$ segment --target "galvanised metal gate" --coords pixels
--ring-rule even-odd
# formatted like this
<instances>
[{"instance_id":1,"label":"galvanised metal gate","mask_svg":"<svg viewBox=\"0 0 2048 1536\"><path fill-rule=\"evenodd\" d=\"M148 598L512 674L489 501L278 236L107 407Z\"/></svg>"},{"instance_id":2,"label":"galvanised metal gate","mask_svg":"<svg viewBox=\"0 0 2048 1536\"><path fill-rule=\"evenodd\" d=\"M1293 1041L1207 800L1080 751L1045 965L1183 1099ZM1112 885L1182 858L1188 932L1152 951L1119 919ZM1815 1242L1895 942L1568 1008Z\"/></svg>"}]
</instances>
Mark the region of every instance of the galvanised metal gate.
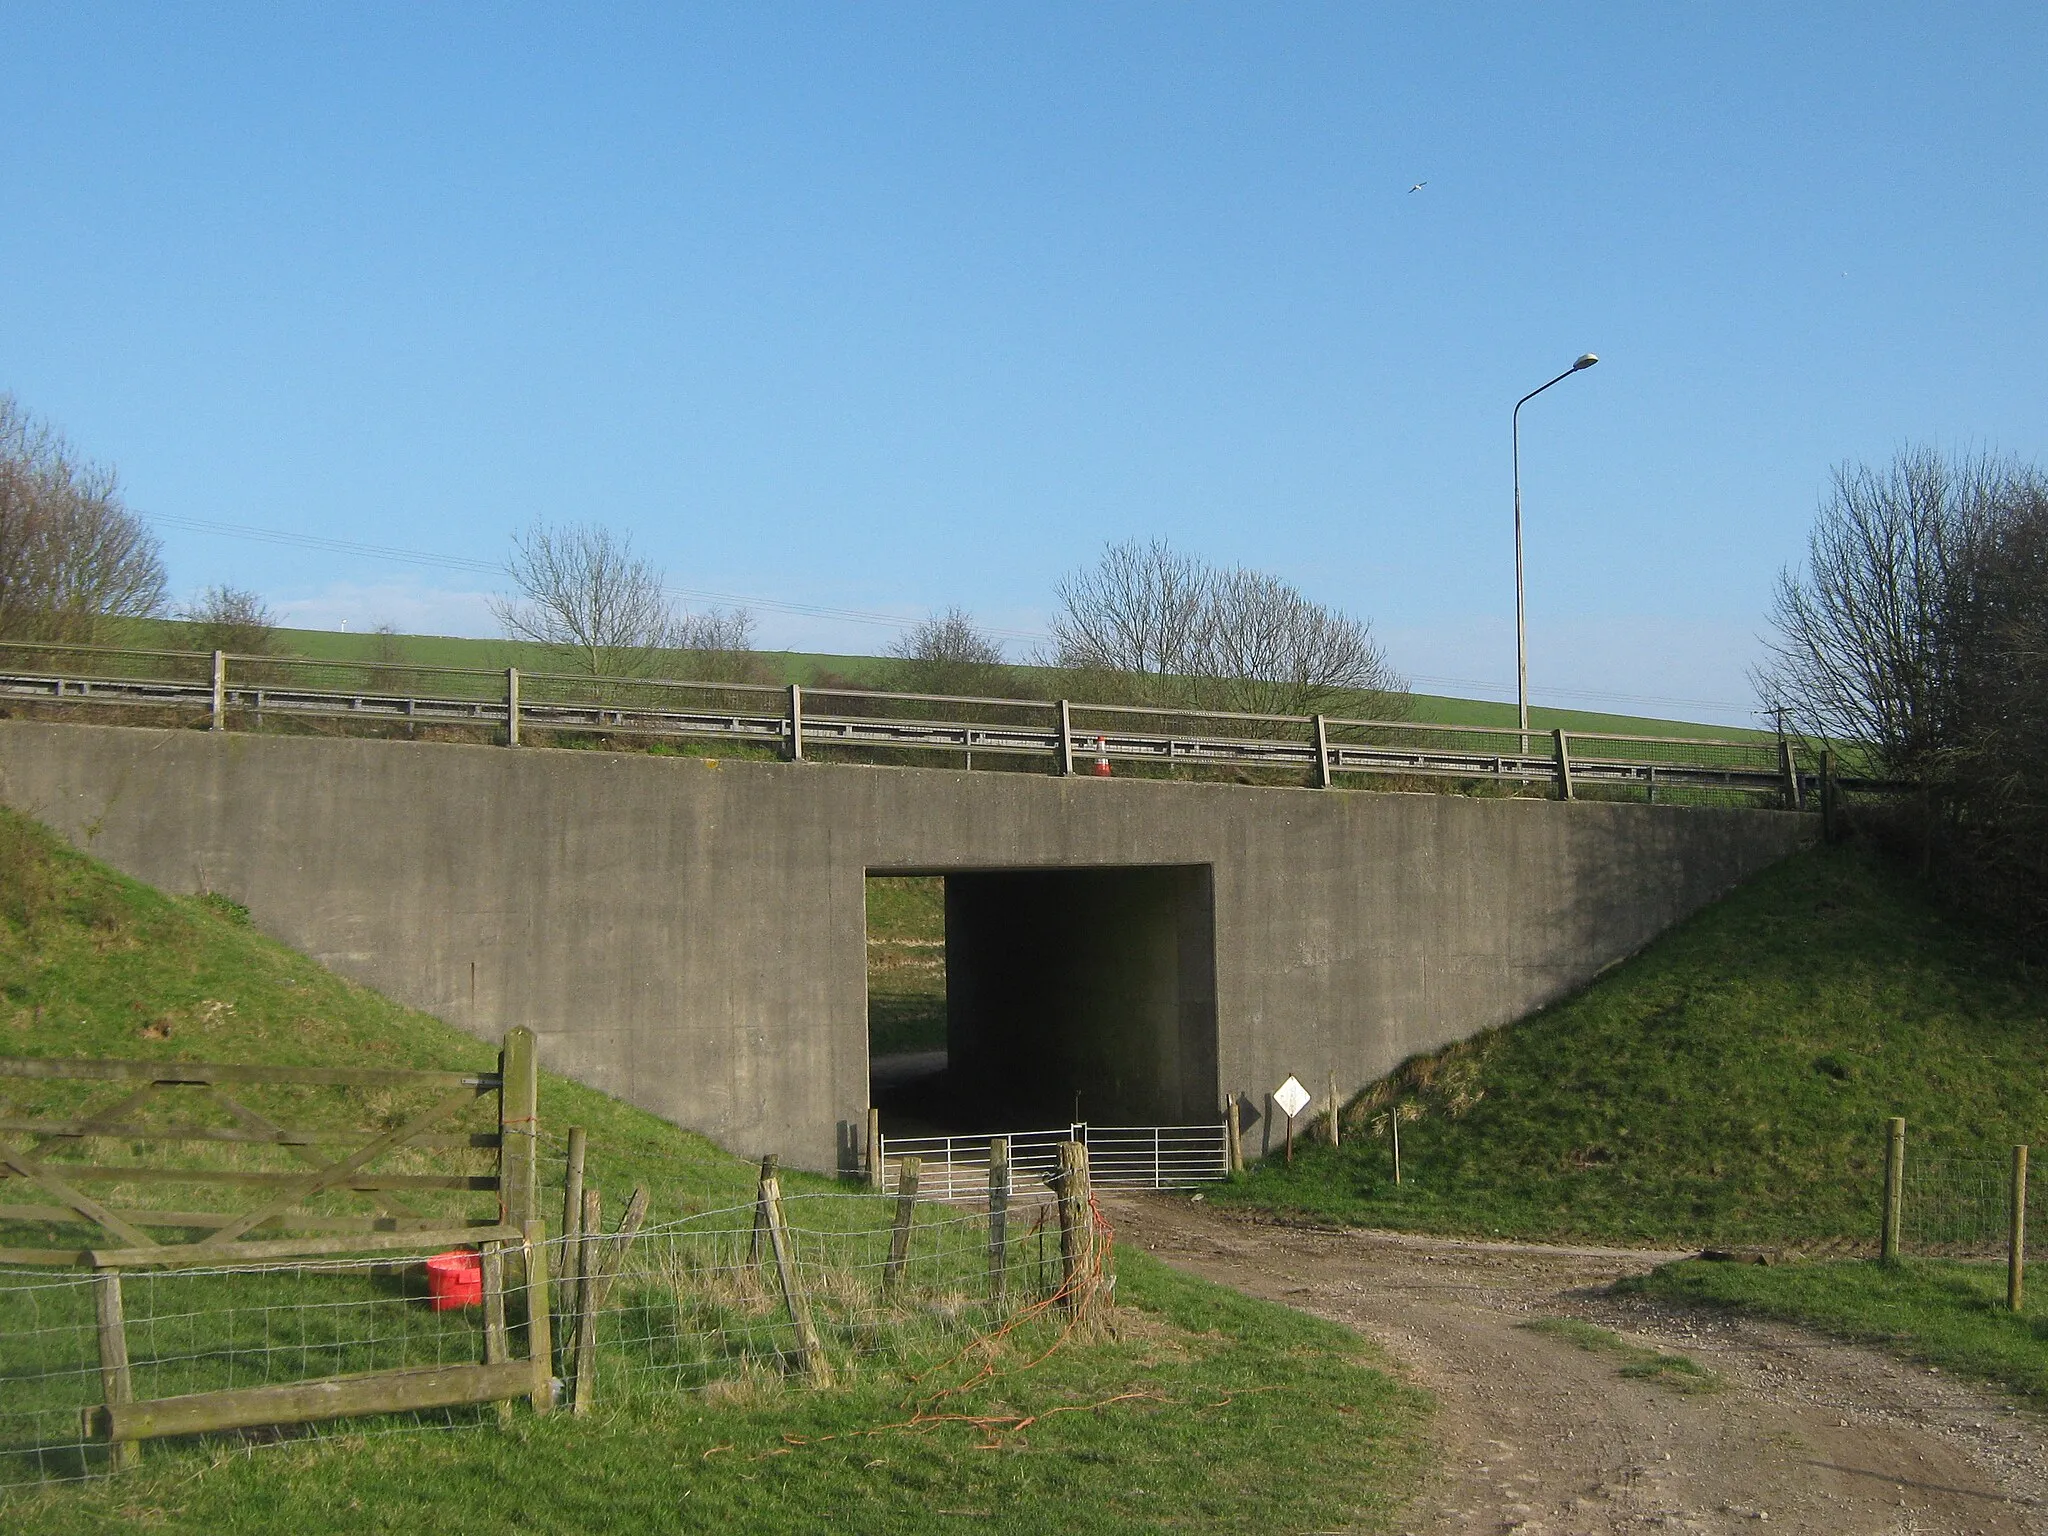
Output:
<instances>
[{"instance_id":1,"label":"galvanised metal gate","mask_svg":"<svg viewBox=\"0 0 2048 1536\"><path fill-rule=\"evenodd\" d=\"M1103 1127L1077 1123L1060 1129L1008 1132L1013 1186L1022 1188L1057 1171L1059 1143L1076 1140L1088 1147L1091 1182L1095 1187L1164 1190L1191 1188L1224 1179L1228 1173L1226 1134L1221 1123L1175 1126ZM952 1136L878 1136L871 1176L884 1188L895 1189L903 1158L919 1158L919 1194L928 1199L979 1199L987 1194L990 1143L1003 1132Z\"/></svg>"}]
</instances>

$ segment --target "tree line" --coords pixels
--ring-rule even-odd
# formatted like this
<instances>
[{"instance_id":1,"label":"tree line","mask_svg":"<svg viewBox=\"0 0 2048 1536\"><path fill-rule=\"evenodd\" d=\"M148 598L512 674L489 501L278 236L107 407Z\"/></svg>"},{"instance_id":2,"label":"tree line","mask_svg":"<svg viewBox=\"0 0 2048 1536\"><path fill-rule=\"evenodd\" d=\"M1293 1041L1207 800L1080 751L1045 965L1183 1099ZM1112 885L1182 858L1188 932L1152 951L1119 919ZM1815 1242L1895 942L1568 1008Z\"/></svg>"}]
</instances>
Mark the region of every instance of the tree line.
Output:
<instances>
[{"instance_id":1,"label":"tree line","mask_svg":"<svg viewBox=\"0 0 2048 1536\"><path fill-rule=\"evenodd\" d=\"M2048 570L2048 473L2020 459L1989 454L1954 455L1919 446L1901 451L1884 465L1841 465L1817 512L1802 567L1782 573L1772 603L1768 658L1755 677L1763 701L1813 741L1849 751L1876 773L1914 787L1909 799L1867 819L1947 888L2013 924L2034 945L2048 938Z\"/></svg>"},{"instance_id":2,"label":"tree line","mask_svg":"<svg viewBox=\"0 0 2048 1536\"><path fill-rule=\"evenodd\" d=\"M1049 641L1019 663L963 609L951 607L910 627L889 649L885 682L905 692L1025 698L1056 691L1092 701L1273 714L1344 712L1389 719L1407 713L1407 691L1363 621L1314 602L1280 577L1244 568L1212 566L1158 541L1110 544L1097 563L1061 581ZM0 641L95 645L124 637L124 623L168 617L184 621L189 648L261 655L277 650L276 620L257 593L216 584L182 606L170 606L160 540L125 502L115 470L80 453L61 433L0 393ZM688 611L669 594L662 571L633 550L631 536L600 524L536 522L513 536L504 572L512 590L491 603L505 636L549 648L573 671L604 678L665 676L704 681L770 681L775 674L754 646L755 618L743 608ZM385 626L377 660L399 661L397 641Z\"/></svg>"}]
</instances>

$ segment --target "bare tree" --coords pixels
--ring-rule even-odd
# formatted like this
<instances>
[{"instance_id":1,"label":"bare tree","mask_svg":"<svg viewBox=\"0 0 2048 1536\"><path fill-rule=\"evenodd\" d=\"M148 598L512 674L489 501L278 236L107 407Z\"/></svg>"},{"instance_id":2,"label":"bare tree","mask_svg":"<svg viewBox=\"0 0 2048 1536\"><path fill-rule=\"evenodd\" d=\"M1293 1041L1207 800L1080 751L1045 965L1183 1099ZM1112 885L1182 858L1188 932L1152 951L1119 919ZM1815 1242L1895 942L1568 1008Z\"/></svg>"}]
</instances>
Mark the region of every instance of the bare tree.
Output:
<instances>
[{"instance_id":1,"label":"bare tree","mask_svg":"<svg viewBox=\"0 0 2048 1536\"><path fill-rule=\"evenodd\" d=\"M1051 622L1052 664L1074 670L1153 678L1190 677L1202 667L1209 572L1198 562L1173 550L1161 540L1107 545L1095 569L1079 571L1062 580L1057 589L1060 609Z\"/></svg>"},{"instance_id":2,"label":"bare tree","mask_svg":"<svg viewBox=\"0 0 2048 1536\"><path fill-rule=\"evenodd\" d=\"M158 541L123 502L114 470L83 459L60 434L27 413L11 395L0 394L0 638L90 643L102 638L108 620L152 616L161 610L166 580Z\"/></svg>"},{"instance_id":3,"label":"bare tree","mask_svg":"<svg viewBox=\"0 0 2048 1536\"><path fill-rule=\"evenodd\" d=\"M1926 772L1941 744L1944 711L1953 706L1956 627L1972 568L1972 551L1985 537L2019 469L2010 462L1982 456L1952 461L1932 449L1908 448L1883 467L1840 465L1810 533L1805 570L1781 572L1772 606L1768 661L1753 674L1762 700L1808 735L1861 746L1883 772L1913 777Z\"/></svg>"},{"instance_id":4,"label":"bare tree","mask_svg":"<svg viewBox=\"0 0 2048 1536\"><path fill-rule=\"evenodd\" d=\"M180 609L177 616L190 627L187 633L193 649L252 655L268 654L276 648L276 618L256 593L222 584L207 588L200 596Z\"/></svg>"},{"instance_id":5,"label":"bare tree","mask_svg":"<svg viewBox=\"0 0 2048 1536\"><path fill-rule=\"evenodd\" d=\"M718 681L755 681L763 670L752 648L753 616L743 609L682 613L665 590L661 571L632 552L630 536L595 524L555 526L538 521L515 538L507 572L521 592L519 598L493 598L490 606L509 637L562 649L580 670L594 677L646 677L661 672Z\"/></svg>"},{"instance_id":6,"label":"bare tree","mask_svg":"<svg viewBox=\"0 0 2048 1536\"><path fill-rule=\"evenodd\" d=\"M757 682L769 680L770 674L753 647L754 617L747 609L713 609L700 613L683 613L675 618L669 644L685 654L670 668L677 677L719 682Z\"/></svg>"},{"instance_id":7,"label":"bare tree","mask_svg":"<svg viewBox=\"0 0 2048 1536\"><path fill-rule=\"evenodd\" d=\"M1860 746L1869 766L1919 789L1909 802L1867 810L1867 824L1912 851L1921 870L1965 904L2002 918L2037 946L2048 938L2048 740L2048 473L2018 461L1984 455L1956 458L1913 447L1880 468L1843 466L1816 518L1804 571L1781 574L1774 606L1770 661L1756 676L1763 698L1813 737Z\"/></svg>"},{"instance_id":8,"label":"bare tree","mask_svg":"<svg viewBox=\"0 0 2048 1536\"><path fill-rule=\"evenodd\" d=\"M912 627L888 648L896 663L891 669L892 681L903 690L914 693L993 696L1008 685L1008 662L999 644L975 624L970 614L955 606Z\"/></svg>"},{"instance_id":9,"label":"bare tree","mask_svg":"<svg viewBox=\"0 0 2048 1536\"><path fill-rule=\"evenodd\" d=\"M1117 685L1128 696L1159 704L1277 714L1313 714L1339 705L1378 718L1398 718L1407 712L1406 688L1372 638L1368 624L1315 603L1279 577L1242 568L1214 569L1156 540L1110 545L1095 568L1072 575L1059 586L1061 608L1052 621L1051 663Z\"/></svg>"},{"instance_id":10,"label":"bare tree","mask_svg":"<svg viewBox=\"0 0 2048 1536\"><path fill-rule=\"evenodd\" d=\"M1376 718L1397 718L1407 713L1406 687L1372 639L1368 625L1312 602L1292 586L1268 574L1233 567L1212 577L1205 650L1208 692L1227 708L1255 713L1308 714L1321 711L1348 694L1367 694L1364 711Z\"/></svg>"}]
</instances>

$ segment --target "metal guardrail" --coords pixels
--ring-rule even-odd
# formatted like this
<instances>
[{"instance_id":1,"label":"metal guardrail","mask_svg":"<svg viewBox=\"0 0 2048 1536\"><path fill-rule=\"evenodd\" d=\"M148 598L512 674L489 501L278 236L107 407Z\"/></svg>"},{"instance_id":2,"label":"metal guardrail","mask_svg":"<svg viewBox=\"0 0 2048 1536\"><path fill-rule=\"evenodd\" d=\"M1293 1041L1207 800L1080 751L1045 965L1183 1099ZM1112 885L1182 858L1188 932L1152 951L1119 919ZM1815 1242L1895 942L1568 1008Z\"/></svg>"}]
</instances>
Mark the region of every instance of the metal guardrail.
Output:
<instances>
[{"instance_id":1,"label":"metal guardrail","mask_svg":"<svg viewBox=\"0 0 2048 1536\"><path fill-rule=\"evenodd\" d=\"M1196 1187L1228 1177L1226 1129L1219 1123L1204 1125L1124 1127L1100 1127L1077 1123L1057 1130L1009 1132L1013 1188L1024 1190L1057 1172L1059 1143L1072 1139L1088 1146L1091 1182L1097 1187L1164 1190ZM987 1195L990 1142L1004 1132L971 1135L879 1138L882 1188L895 1190L904 1158L919 1158L919 1196L937 1200L981 1199Z\"/></svg>"},{"instance_id":2,"label":"metal guardrail","mask_svg":"<svg viewBox=\"0 0 2048 1536\"><path fill-rule=\"evenodd\" d=\"M542 732L732 743L800 760L814 754L941 753L972 766L974 755L1045 758L1055 773L1102 772L1117 763L1194 768L1283 769L1323 788L1346 778L1487 782L1570 797L1595 785L1644 798L1706 790L1796 807L1819 789L1821 764L1784 738L1715 739L1240 713L1065 701L908 694L874 690L651 679L612 679L522 671L19 643L0 646L0 702L196 713L217 729L256 729L283 720L323 721L365 729L459 728L518 745ZM1837 777L1840 788L1884 788L1876 781Z\"/></svg>"}]
</instances>

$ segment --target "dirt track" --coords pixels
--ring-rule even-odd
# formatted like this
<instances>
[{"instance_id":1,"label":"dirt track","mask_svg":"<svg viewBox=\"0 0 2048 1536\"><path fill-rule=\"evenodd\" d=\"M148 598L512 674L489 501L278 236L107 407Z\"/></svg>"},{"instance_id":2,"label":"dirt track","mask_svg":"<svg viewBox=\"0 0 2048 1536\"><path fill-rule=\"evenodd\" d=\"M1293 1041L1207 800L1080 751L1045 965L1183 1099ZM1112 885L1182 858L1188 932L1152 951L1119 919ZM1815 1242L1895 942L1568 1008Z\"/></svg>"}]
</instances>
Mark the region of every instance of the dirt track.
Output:
<instances>
[{"instance_id":1,"label":"dirt track","mask_svg":"<svg viewBox=\"0 0 2048 1536\"><path fill-rule=\"evenodd\" d=\"M1601 1295L1608 1283L1675 1254L1470 1243L1285 1226L1216 1211L1187 1199L1156 1195L1107 1202L1119 1235L1179 1268L1356 1328L1378 1343L1442 1404L1435 1428L1445 1454L1437 1477L1400 1528L1417 1536L1513 1531L1594 1536L1650 1530L1752 1532L1764 1526L1825 1535L2048 1533L2048 1446L2041 1421L1946 1375L1792 1329ZM1620 1376L1612 1360L1516 1325L1544 1315L1584 1318L1644 1344L1685 1353L1724 1376L1730 1390L1696 1396Z\"/></svg>"}]
</instances>

